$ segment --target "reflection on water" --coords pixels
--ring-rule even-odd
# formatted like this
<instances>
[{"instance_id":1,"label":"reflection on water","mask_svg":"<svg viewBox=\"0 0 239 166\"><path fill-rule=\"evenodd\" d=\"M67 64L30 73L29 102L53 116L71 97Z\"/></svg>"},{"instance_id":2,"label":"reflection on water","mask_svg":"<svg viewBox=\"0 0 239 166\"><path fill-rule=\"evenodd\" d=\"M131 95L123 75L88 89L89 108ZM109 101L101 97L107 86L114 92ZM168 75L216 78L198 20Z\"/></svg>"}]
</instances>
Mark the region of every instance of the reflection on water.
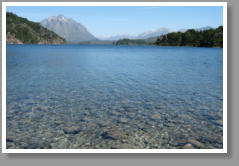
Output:
<instances>
[{"instance_id":1,"label":"reflection on water","mask_svg":"<svg viewBox=\"0 0 239 166\"><path fill-rule=\"evenodd\" d=\"M68 148L72 149L93 148L151 148L155 149L176 148L222 148L222 105L223 101L222 94L222 49L216 48L164 47L140 46L56 45L7 45L7 148L15 149L24 148Z\"/></svg>"}]
</instances>

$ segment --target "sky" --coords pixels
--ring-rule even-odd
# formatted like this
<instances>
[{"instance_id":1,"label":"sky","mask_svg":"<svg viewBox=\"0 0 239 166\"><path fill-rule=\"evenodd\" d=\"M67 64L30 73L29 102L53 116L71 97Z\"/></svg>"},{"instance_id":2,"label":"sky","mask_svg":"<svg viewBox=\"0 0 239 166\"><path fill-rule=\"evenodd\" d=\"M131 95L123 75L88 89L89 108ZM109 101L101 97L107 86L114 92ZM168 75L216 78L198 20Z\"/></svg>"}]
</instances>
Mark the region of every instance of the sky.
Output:
<instances>
[{"instance_id":1,"label":"sky","mask_svg":"<svg viewBox=\"0 0 239 166\"><path fill-rule=\"evenodd\" d=\"M69 18L71 18L80 23L87 28L87 30L95 36L100 38L113 36L122 34L137 35L143 32L164 27L174 30L194 28L199 28L209 26L215 28L223 24L223 7L211 6L161 6L163 7L155 6L141 6L128 6L124 7L116 6L97 6L99 7L91 6L80 6L82 7L70 6L21 6L8 6L6 11L12 12L31 21L39 22L46 18L57 15L61 14Z\"/></svg>"}]
</instances>

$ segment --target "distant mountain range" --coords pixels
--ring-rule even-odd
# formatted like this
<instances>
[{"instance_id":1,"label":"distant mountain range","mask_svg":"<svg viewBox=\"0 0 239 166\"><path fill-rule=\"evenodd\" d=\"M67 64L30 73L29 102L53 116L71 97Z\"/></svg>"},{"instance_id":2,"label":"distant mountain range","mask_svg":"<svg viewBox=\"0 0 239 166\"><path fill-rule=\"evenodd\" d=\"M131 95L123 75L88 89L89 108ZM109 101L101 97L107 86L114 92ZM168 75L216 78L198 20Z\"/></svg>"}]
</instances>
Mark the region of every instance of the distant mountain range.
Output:
<instances>
[{"instance_id":1,"label":"distant mountain range","mask_svg":"<svg viewBox=\"0 0 239 166\"><path fill-rule=\"evenodd\" d=\"M119 34L121 35L117 35L108 37L101 37L98 39L103 40L109 40L114 41L122 39L134 39L135 37L135 36L128 34Z\"/></svg>"},{"instance_id":2,"label":"distant mountain range","mask_svg":"<svg viewBox=\"0 0 239 166\"><path fill-rule=\"evenodd\" d=\"M160 36L166 34L170 32L171 32L173 31L168 28L161 28L159 29L155 29L144 32L138 35L130 35L126 34L118 35L110 37L104 38L100 38L103 40L113 40L128 39L144 39Z\"/></svg>"},{"instance_id":3,"label":"distant mountain range","mask_svg":"<svg viewBox=\"0 0 239 166\"><path fill-rule=\"evenodd\" d=\"M203 31L211 29L213 29L213 28L209 26L204 26L206 27L197 28L196 31Z\"/></svg>"},{"instance_id":4,"label":"distant mountain range","mask_svg":"<svg viewBox=\"0 0 239 166\"><path fill-rule=\"evenodd\" d=\"M43 20L43 21L40 22L41 25L48 29L53 31L60 36L66 39L67 43L77 43L85 41L90 41L98 39L95 37L90 33L88 31L84 26L74 20L70 18L68 18L62 15L57 15L59 16L53 16Z\"/></svg>"},{"instance_id":5,"label":"distant mountain range","mask_svg":"<svg viewBox=\"0 0 239 166\"><path fill-rule=\"evenodd\" d=\"M159 29L155 29L148 31L142 33L137 36L136 39L145 39L158 36L164 35L173 31L168 28L161 28Z\"/></svg>"},{"instance_id":6,"label":"distant mountain range","mask_svg":"<svg viewBox=\"0 0 239 166\"><path fill-rule=\"evenodd\" d=\"M169 34L167 33L176 32L168 28L163 27L158 29L153 29L142 33L138 35L132 35L126 34L118 35L110 37L100 38L103 40L114 40L112 41L123 39L134 39L136 40L141 39L145 39L158 37L162 35ZM197 31L201 31L210 29L213 27L207 26L205 27L203 27L195 29ZM180 29L177 31L181 32L185 32L189 29Z\"/></svg>"}]
</instances>

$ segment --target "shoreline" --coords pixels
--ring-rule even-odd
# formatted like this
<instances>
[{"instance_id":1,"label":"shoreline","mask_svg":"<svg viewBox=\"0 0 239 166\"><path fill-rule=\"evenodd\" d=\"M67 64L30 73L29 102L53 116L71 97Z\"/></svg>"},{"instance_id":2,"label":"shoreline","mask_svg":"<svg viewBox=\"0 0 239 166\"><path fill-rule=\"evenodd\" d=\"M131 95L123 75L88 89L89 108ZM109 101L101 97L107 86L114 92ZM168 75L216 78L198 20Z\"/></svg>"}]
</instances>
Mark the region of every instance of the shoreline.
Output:
<instances>
[{"instance_id":1,"label":"shoreline","mask_svg":"<svg viewBox=\"0 0 239 166\"><path fill-rule=\"evenodd\" d=\"M71 43L67 44L68 43L60 44L47 44L31 43L26 43L28 44L20 43L6 43L6 45L84 45L93 46L97 45L102 46L141 46L146 47L144 46L160 47L179 47L177 48L182 47L198 48L219 48L223 49L223 47L207 47L191 46L171 46L167 45L169 46L157 45L149 45L151 44L145 45L133 45L121 44L117 45L113 44L69 44Z\"/></svg>"}]
</instances>

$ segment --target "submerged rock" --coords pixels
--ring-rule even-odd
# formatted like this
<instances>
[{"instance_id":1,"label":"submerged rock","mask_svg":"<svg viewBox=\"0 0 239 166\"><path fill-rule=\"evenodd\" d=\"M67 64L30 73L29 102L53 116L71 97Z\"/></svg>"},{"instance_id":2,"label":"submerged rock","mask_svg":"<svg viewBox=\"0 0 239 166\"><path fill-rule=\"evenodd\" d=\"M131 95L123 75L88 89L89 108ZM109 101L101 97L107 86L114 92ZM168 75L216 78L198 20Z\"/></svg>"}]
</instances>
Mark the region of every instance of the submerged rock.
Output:
<instances>
[{"instance_id":1,"label":"submerged rock","mask_svg":"<svg viewBox=\"0 0 239 166\"><path fill-rule=\"evenodd\" d=\"M216 122L217 124L222 126L223 125L223 121L221 120L217 120Z\"/></svg>"},{"instance_id":2,"label":"submerged rock","mask_svg":"<svg viewBox=\"0 0 239 166\"><path fill-rule=\"evenodd\" d=\"M116 140L116 139L112 134L108 132L105 132L101 134L102 138L112 140Z\"/></svg>"},{"instance_id":3,"label":"submerged rock","mask_svg":"<svg viewBox=\"0 0 239 166\"><path fill-rule=\"evenodd\" d=\"M151 118L157 120L161 118L161 116L156 114L152 116L151 117Z\"/></svg>"},{"instance_id":4,"label":"submerged rock","mask_svg":"<svg viewBox=\"0 0 239 166\"><path fill-rule=\"evenodd\" d=\"M64 139L60 139L59 142L56 142L58 143L53 145L56 146L55 148L59 149L57 148L61 149L65 149L69 148L70 144L70 143L67 138L62 138Z\"/></svg>"},{"instance_id":5,"label":"submerged rock","mask_svg":"<svg viewBox=\"0 0 239 166\"><path fill-rule=\"evenodd\" d=\"M121 130L118 128L110 128L110 129L106 131L101 134L101 137L105 139L115 140L119 140L125 137L125 133Z\"/></svg>"},{"instance_id":6,"label":"submerged rock","mask_svg":"<svg viewBox=\"0 0 239 166\"><path fill-rule=\"evenodd\" d=\"M205 148L204 144L194 139L190 139L188 142L200 148Z\"/></svg>"},{"instance_id":7,"label":"submerged rock","mask_svg":"<svg viewBox=\"0 0 239 166\"><path fill-rule=\"evenodd\" d=\"M125 118L121 118L120 117L119 122L123 123L127 123L128 121L129 120Z\"/></svg>"},{"instance_id":8,"label":"submerged rock","mask_svg":"<svg viewBox=\"0 0 239 166\"><path fill-rule=\"evenodd\" d=\"M6 140L8 142L14 142L15 139L12 137L7 137Z\"/></svg>"},{"instance_id":9,"label":"submerged rock","mask_svg":"<svg viewBox=\"0 0 239 166\"><path fill-rule=\"evenodd\" d=\"M81 132L81 128L80 127L76 127L72 126L74 127L66 128L63 130L65 134L79 134L77 133Z\"/></svg>"}]
</instances>

